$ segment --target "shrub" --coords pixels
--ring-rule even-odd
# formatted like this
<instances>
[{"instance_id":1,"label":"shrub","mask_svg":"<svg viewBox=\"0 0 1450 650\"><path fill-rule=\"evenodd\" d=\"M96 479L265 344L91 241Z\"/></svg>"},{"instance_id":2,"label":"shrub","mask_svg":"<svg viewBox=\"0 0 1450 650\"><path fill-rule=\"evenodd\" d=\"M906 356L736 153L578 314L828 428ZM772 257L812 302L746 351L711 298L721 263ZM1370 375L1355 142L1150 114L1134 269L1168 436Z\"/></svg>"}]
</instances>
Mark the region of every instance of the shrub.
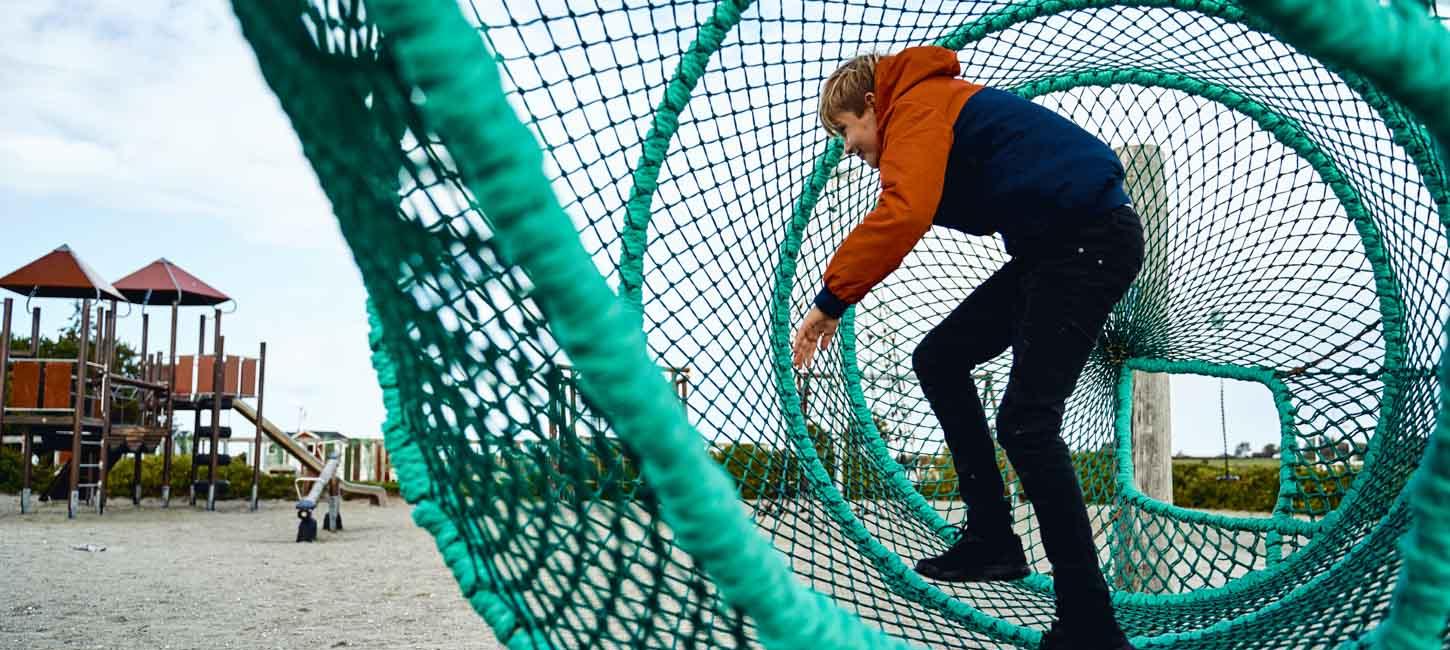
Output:
<instances>
[{"instance_id":1,"label":"shrub","mask_svg":"<svg viewBox=\"0 0 1450 650\"><path fill-rule=\"evenodd\" d=\"M777 498L799 494L804 478L804 472L801 460L792 452L785 452L749 443L725 444L711 451L711 455L734 479L741 498L750 499L763 498Z\"/></svg>"},{"instance_id":2,"label":"shrub","mask_svg":"<svg viewBox=\"0 0 1450 650\"><path fill-rule=\"evenodd\" d=\"M1187 508L1257 512L1271 512L1277 498L1279 479L1279 472L1277 464L1266 463L1242 464L1231 469L1231 474L1238 476L1238 480L1220 480L1225 471L1221 463L1213 463L1206 461L1197 463L1174 462L1173 467L1173 504Z\"/></svg>"},{"instance_id":3,"label":"shrub","mask_svg":"<svg viewBox=\"0 0 1450 650\"><path fill-rule=\"evenodd\" d=\"M1340 465L1337 471L1331 471L1330 467L1298 465L1294 467L1294 476L1300 492L1293 497L1293 511L1321 514L1337 508L1353 482L1355 474Z\"/></svg>"},{"instance_id":4,"label":"shrub","mask_svg":"<svg viewBox=\"0 0 1450 650\"><path fill-rule=\"evenodd\" d=\"M229 481L230 487L224 498L249 498L252 481L252 469L244 456L234 456L231 463L218 468L219 479ZM133 473L132 455L124 456L108 471L106 485L109 498L130 498ZM163 458L159 453L143 456L141 481L143 497L160 497ZM289 475L271 475L263 472L258 496L263 499L293 499L296 495L293 485L293 477ZM170 484L173 497L189 493L188 482L192 459L191 455L173 455ZM198 468L198 480L205 480L208 467L204 465Z\"/></svg>"},{"instance_id":5,"label":"shrub","mask_svg":"<svg viewBox=\"0 0 1450 650\"><path fill-rule=\"evenodd\" d=\"M22 487L23 477L23 462L20 451L18 447L0 447L0 492L11 493L19 493ZM37 493L46 486L56 470L54 466L47 464L41 465L32 465L32 491ZM39 455L42 461L48 461L51 455L47 453Z\"/></svg>"},{"instance_id":6,"label":"shrub","mask_svg":"<svg viewBox=\"0 0 1450 650\"><path fill-rule=\"evenodd\" d=\"M1096 451L1072 453L1072 459L1086 503L1100 505L1112 504L1116 499L1118 490L1117 457L1113 450L1101 449Z\"/></svg>"},{"instance_id":7,"label":"shrub","mask_svg":"<svg viewBox=\"0 0 1450 650\"><path fill-rule=\"evenodd\" d=\"M390 496L397 496L400 494L400 490L398 482L389 480L390 481L360 481L356 483L364 485L378 486L383 488L388 492Z\"/></svg>"},{"instance_id":8,"label":"shrub","mask_svg":"<svg viewBox=\"0 0 1450 650\"><path fill-rule=\"evenodd\" d=\"M951 457L947 455L936 455L916 459L917 478L914 484L915 489L925 498L929 500L946 499L955 498L958 487L958 476Z\"/></svg>"},{"instance_id":9,"label":"shrub","mask_svg":"<svg viewBox=\"0 0 1450 650\"><path fill-rule=\"evenodd\" d=\"M1223 465L1204 462L1175 462L1173 466L1174 504L1187 508L1271 512L1277 498L1279 475L1277 462L1235 463L1232 473L1240 478L1236 481L1222 481ZM1110 451L1100 450L1092 452L1073 452L1073 460L1086 501L1091 504L1111 504L1117 495L1116 455ZM950 455L936 455L918 460L915 487L926 499L949 499L956 497L957 475ZM1335 507L1342 496L1345 479L1332 477L1325 471L1311 472L1306 468L1300 468L1300 489L1306 494L1309 507ZM998 464L1011 491L1012 470L998 450ZM1296 509L1303 510L1305 497L1294 500Z\"/></svg>"}]
</instances>

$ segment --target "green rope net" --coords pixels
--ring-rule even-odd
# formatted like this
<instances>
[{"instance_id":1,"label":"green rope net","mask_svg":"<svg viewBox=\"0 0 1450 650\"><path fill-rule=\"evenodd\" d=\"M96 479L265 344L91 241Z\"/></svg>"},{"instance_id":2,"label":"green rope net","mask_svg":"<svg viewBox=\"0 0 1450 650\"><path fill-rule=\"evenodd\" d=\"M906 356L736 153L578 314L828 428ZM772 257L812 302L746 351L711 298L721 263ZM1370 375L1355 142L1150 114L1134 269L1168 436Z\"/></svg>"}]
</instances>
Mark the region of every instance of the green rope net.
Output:
<instances>
[{"instance_id":1,"label":"green rope net","mask_svg":"<svg viewBox=\"0 0 1450 650\"><path fill-rule=\"evenodd\" d=\"M1121 623L1143 648L1442 647L1445 638L1449 445L1434 436L1441 412L1450 260L1443 209L1450 196L1437 138L1450 134L1450 43L1432 10L1417 2L1156 0L909 3L908 9L833 2L524 3L493 0L316 0L234 4L243 27L332 204L370 294L374 358L387 403L386 435L404 491L473 605L509 647L1033 647L1054 616L1050 576L980 586L927 583L909 566L949 545L964 514L938 427L911 373L911 351L926 332L1006 259L997 241L931 231L897 272L845 317L839 341L806 373L790 368L787 342L836 246L873 205L878 179L818 128L815 99L824 76L852 55L933 42L958 51L969 79L1022 94L1069 117L1119 150L1148 236L1148 260L1138 282L1114 312L1069 404L1064 429L1086 493ZM1281 476L1272 514L1236 518L1176 508L1134 488L1131 429L1135 373L1190 373L1263 383L1280 412ZM1038 571L1047 571L1032 512L1003 460L1018 525ZM969 378L995 406L1010 362L1010 351Z\"/></svg>"}]
</instances>

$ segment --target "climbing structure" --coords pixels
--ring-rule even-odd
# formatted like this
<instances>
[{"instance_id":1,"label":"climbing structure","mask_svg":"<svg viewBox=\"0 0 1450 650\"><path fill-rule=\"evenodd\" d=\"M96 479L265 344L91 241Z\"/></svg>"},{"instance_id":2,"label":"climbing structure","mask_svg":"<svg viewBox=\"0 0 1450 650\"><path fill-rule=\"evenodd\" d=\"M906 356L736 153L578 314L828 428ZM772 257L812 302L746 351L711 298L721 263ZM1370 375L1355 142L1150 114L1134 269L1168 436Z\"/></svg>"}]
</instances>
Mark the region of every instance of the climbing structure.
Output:
<instances>
[{"instance_id":1,"label":"climbing structure","mask_svg":"<svg viewBox=\"0 0 1450 650\"><path fill-rule=\"evenodd\" d=\"M1450 449L1434 435L1444 411L1445 323L1450 311L1445 172L1437 140L1450 135L1450 38L1424 2L1347 0L972 1L897 9L837 2L569 3L561 6L475 0L235 2L240 21L331 202L369 290L375 361L388 409L387 440L417 522L431 531L467 597L509 647L1034 647L1053 616L1049 576L993 585L930 584L910 570L913 560L949 546L963 514L936 424L913 380L910 352L929 328L1006 259L998 243L934 231L843 323L839 341L805 374L790 369L787 342L834 248L873 205L878 179L819 129L814 102L823 78L851 55L933 43L958 51L966 78L1022 94L1074 120L1119 150L1149 239L1146 270L1113 315L1069 405L1064 430L1085 486L1122 625L1143 648L1326 648L1378 640L1394 647L1442 647L1447 609L1440 530ZM1281 480L1276 508L1266 517L1230 517L1185 510L1150 498L1132 486L1132 371L1204 374L1263 383L1280 411ZM971 378L995 406L1011 359L1005 354ZM1015 514L1038 570L1046 570L1028 503L1016 497ZM676 391L663 369L690 368L688 392Z\"/></svg>"}]
</instances>

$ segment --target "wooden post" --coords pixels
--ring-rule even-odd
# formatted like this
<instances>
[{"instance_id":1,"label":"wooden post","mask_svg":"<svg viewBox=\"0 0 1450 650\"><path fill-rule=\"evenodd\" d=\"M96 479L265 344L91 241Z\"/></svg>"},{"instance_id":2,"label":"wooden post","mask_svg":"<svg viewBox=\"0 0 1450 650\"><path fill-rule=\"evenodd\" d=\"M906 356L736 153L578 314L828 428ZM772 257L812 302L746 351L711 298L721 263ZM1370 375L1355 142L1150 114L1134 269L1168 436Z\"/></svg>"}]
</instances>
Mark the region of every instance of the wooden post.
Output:
<instances>
[{"instance_id":1,"label":"wooden post","mask_svg":"<svg viewBox=\"0 0 1450 650\"><path fill-rule=\"evenodd\" d=\"M371 448L372 452L372 474L378 482L386 481L386 479L382 471L382 462L381 445L374 443Z\"/></svg>"},{"instance_id":2,"label":"wooden post","mask_svg":"<svg viewBox=\"0 0 1450 650\"><path fill-rule=\"evenodd\" d=\"M31 336L30 338L31 346L29 353L30 358L36 358L39 356L40 342L40 331L41 311L40 307L34 307L32 311Z\"/></svg>"},{"instance_id":3,"label":"wooden post","mask_svg":"<svg viewBox=\"0 0 1450 650\"><path fill-rule=\"evenodd\" d=\"M194 424L190 448L191 460L188 484L189 494L189 504L194 506L196 502L196 494L195 485L198 468L198 461L199 443L201 435L200 376L200 371L198 367L196 399L191 400L194 414ZM201 314L200 321L199 339L196 360L198 366L203 355L206 339L206 314Z\"/></svg>"},{"instance_id":4,"label":"wooden post","mask_svg":"<svg viewBox=\"0 0 1450 650\"><path fill-rule=\"evenodd\" d=\"M9 373L9 362L11 339L11 329L13 306L13 299L5 298L0 309L0 437L3 437L5 407L7 403L6 386ZM22 430L21 452L25 459L25 466L21 496L21 513L25 515L28 511L29 484L28 476L30 449L30 434L29 430Z\"/></svg>"},{"instance_id":5,"label":"wooden post","mask_svg":"<svg viewBox=\"0 0 1450 650\"><path fill-rule=\"evenodd\" d=\"M1165 235L1170 227L1163 154L1156 145L1129 145L1117 150L1125 165L1125 188L1142 219L1148 244L1144 264L1138 283L1148 295L1139 294L1137 308L1167 304L1164 293L1171 288L1170 277L1171 261ZM1167 375L1134 371L1133 443L1136 486L1148 496L1168 503L1172 503L1170 382Z\"/></svg>"},{"instance_id":6,"label":"wooden post","mask_svg":"<svg viewBox=\"0 0 1450 650\"><path fill-rule=\"evenodd\" d=\"M165 448L163 452L162 485L161 506L165 508L169 507L171 482L171 471L174 442L173 437L175 429L174 422L174 404L176 380L177 362L176 354L178 321L178 304L171 305L171 319L169 361L170 367L166 400L166 431L164 439Z\"/></svg>"},{"instance_id":7,"label":"wooden post","mask_svg":"<svg viewBox=\"0 0 1450 650\"><path fill-rule=\"evenodd\" d=\"M1125 167L1125 188L1142 220L1146 244L1145 260L1132 297L1135 316L1153 320L1172 304L1172 260L1166 237L1171 224L1163 153L1157 145L1129 145L1116 150ZM1168 374L1134 371L1131 429L1135 487L1148 497L1172 504L1172 447L1170 378ZM1151 552L1152 545L1141 543L1140 538L1149 533L1134 521L1119 520L1116 560L1120 587L1137 591L1160 592L1170 577Z\"/></svg>"},{"instance_id":8,"label":"wooden post","mask_svg":"<svg viewBox=\"0 0 1450 650\"><path fill-rule=\"evenodd\" d=\"M206 510L215 511L216 485L218 473L218 460L220 407L224 389L224 338L220 333L220 310L216 310L215 315L216 320L214 330L216 338L215 347L215 359L213 370L214 378L212 400L212 420L210 430L210 459Z\"/></svg>"},{"instance_id":9,"label":"wooden post","mask_svg":"<svg viewBox=\"0 0 1450 650\"><path fill-rule=\"evenodd\" d=\"M1148 497L1172 504L1172 454L1171 399L1169 374L1134 371L1132 432L1133 440L1133 457L1136 487Z\"/></svg>"},{"instance_id":10,"label":"wooden post","mask_svg":"<svg viewBox=\"0 0 1450 650\"><path fill-rule=\"evenodd\" d=\"M149 347L149 314L142 312L142 334L140 356L140 379L150 382L155 380L151 375L153 365L151 361ZM139 506L141 498L141 485L142 463L141 443L138 443L133 460L133 472L131 489L132 493L133 505ZM149 424L149 400L142 398L139 403L139 423L143 428Z\"/></svg>"},{"instance_id":11,"label":"wooden post","mask_svg":"<svg viewBox=\"0 0 1450 650\"><path fill-rule=\"evenodd\" d=\"M265 387L265 369L267 353L267 342L261 342L260 347L257 392L257 411L255 421L254 450L254 465L250 507L253 512L259 509L259 484L263 460L262 453L262 442L263 432L262 428Z\"/></svg>"},{"instance_id":12,"label":"wooden post","mask_svg":"<svg viewBox=\"0 0 1450 650\"><path fill-rule=\"evenodd\" d=\"M117 315L116 302L112 299L105 318L105 339L102 347L104 354L101 360L102 370L99 407L102 419L100 443L98 454L96 473L98 486L94 490L98 515L104 514L107 497L106 482L109 472L109 456L110 434L112 430L112 418L111 375L115 369Z\"/></svg>"},{"instance_id":13,"label":"wooden post","mask_svg":"<svg viewBox=\"0 0 1450 650\"><path fill-rule=\"evenodd\" d=\"M138 356L140 360L139 373L139 377L144 381L154 381L150 374L153 365L149 348L149 315L143 312L142 317L143 330L142 328L141 348ZM143 410L142 417L142 421L145 421Z\"/></svg>"},{"instance_id":14,"label":"wooden post","mask_svg":"<svg viewBox=\"0 0 1450 650\"><path fill-rule=\"evenodd\" d=\"M3 434L4 408L6 401L6 389L11 340L11 328L13 304L13 299L5 298L0 304L0 434Z\"/></svg>"},{"instance_id":15,"label":"wooden post","mask_svg":"<svg viewBox=\"0 0 1450 650\"><path fill-rule=\"evenodd\" d=\"M86 387L88 352L90 330L91 302L88 298L82 301L82 320L78 333L80 337L77 359L73 416L72 421L72 438L70 468L68 479L69 495L67 516L71 519L75 518L79 503L79 465L81 461L82 421L86 399Z\"/></svg>"},{"instance_id":16,"label":"wooden post","mask_svg":"<svg viewBox=\"0 0 1450 650\"><path fill-rule=\"evenodd\" d=\"M33 468L32 459L33 451L32 447L33 443L31 432L26 430L23 437L22 451L22 515L29 512ZM33 359L39 357L39 346L40 308L36 307L32 310L31 347L28 355ZM0 410L3 410L3 403L0 403Z\"/></svg>"},{"instance_id":17,"label":"wooden post","mask_svg":"<svg viewBox=\"0 0 1450 650\"><path fill-rule=\"evenodd\" d=\"M96 314L95 329L93 334L90 360L94 362L98 363L102 357L101 350L104 338L104 328L105 312L104 305L98 299L96 305Z\"/></svg>"}]
</instances>

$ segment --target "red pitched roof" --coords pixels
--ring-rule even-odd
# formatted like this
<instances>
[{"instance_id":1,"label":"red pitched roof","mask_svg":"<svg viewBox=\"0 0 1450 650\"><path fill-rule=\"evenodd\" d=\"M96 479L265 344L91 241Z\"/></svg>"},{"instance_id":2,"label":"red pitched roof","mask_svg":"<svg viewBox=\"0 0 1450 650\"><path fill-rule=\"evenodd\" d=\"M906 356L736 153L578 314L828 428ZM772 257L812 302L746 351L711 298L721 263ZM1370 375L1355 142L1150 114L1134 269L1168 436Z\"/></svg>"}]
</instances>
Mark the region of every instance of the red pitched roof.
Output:
<instances>
[{"instance_id":1,"label":"red pitched roof","mask_svg":"<svg viewBox=\"0 0 1450 650\"><path fill-rule=\"evenodd\" d=\"M132 302L140 304L154 304L192 306L214 305L228 301L230 297L207 284L173 263L163 258L151 263L117 281L114 286Z\"/></svg>"},{"instance_id":2,"label":"red pitched roof","mask_svg":"<svg viewBox=\"0 0 1450 650\"><path fill-rule=\"evenodd\" d=\"M25 295L46 298L81 298L125 300L124 296L79 259L68 246L63 245L50 253L0 278L0 287Z\"/></svg>"}]
</instances>

